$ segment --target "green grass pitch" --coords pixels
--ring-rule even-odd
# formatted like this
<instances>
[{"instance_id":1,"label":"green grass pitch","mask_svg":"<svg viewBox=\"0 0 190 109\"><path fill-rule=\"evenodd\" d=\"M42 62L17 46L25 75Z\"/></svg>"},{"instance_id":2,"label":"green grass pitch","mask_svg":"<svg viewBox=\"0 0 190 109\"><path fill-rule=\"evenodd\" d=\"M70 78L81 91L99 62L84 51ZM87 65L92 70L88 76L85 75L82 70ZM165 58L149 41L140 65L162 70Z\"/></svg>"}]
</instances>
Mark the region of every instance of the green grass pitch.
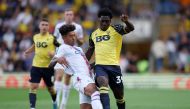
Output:
<instances>
[{"instance_id":1,"label":"green grass pitch","mask_svg":"<svg viewBox=\"0 0 190 109\"><path fill-rule=\"evenodd\" d=\"M127 109L190 109L190 90L171 90L151 89L126 89L125 92L125 98L127 106ZM28 94L28 89L8 89L0 88L0 109L29 109ZM37 103L37 109L52 109L52 105L50 97L47 91L43 89L39 89L41 90L38 90ZM79 105L78 96L77 92L73 89L71 92L67 109L79 109ZM111 104L111 109L116 109L115 99L114 99L112 94L110 94Z\"/></svg>"}]
</instances>

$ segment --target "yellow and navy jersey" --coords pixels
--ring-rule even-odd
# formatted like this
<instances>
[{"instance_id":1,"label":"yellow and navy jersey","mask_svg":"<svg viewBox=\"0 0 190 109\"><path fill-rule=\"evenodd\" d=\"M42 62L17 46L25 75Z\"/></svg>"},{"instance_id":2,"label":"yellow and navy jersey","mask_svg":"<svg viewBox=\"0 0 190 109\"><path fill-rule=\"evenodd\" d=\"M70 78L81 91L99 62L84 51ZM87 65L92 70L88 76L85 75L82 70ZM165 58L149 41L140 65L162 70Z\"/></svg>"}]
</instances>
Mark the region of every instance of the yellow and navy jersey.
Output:
<instances>
[{"instance_id":1,"label":"yellow and navy jersey","mask_svg":"<svg viewBox=\"0 0 190 109\"><path fill-rule=\"evenodd\" d=\"M104 31L99 28L92 33L89 39L89 44L91 47L95 47L95 63L101 65L119 65L120 55L120 53L122 45L122 35L127 34L127 32L125 30L124 26L119 24L120 25L110 25L108 29L105 31Z\"/></svg>"},{"instance_id":2,"label":"yellow and navy jersey","mask_svg":"<svg viewBox=\"0 0 190 109\"><path fill-rule=\"evenodd\" d=\"M35 54L33 59L33 63L32 65L36 67L46 67L44 68L48 67L49 64L51 60L51 56L50 58L49 53L54 53L56 48L55 41L56 43L56 41L55 37L48 33L44 35L40 34L37 34L33 36L33 40L35 45Z\"/></svg>"}]
</instances>

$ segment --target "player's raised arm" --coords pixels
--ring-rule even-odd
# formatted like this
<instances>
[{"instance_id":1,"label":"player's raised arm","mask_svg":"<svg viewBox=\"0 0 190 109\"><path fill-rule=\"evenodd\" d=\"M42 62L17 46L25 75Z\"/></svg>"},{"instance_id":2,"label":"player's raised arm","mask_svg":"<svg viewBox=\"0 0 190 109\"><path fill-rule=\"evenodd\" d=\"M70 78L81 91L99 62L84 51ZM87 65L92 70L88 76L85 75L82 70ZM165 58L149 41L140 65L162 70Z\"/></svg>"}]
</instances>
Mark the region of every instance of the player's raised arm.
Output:
<instances>
[{"instance_id":1,"label":"player's raised arm","mask_svg":"<svg viewBox=\"0 0 190 109\"><path fill-rule=\"evenodd\" d=\"M94 52L94 48L95 50L93 39L92 41L91 37L90 35L89 42L89 47L86 53L85 54L87 59L90 60Z\"/></svg>"},{"instance_id":2,"label":"player's raised arm","mask_svg":"<svg viewBox=\"0 0 190 109\"><path fill-rule=\"evenodd\" d=\"M126 25L126 27L124 28L127 33L128 33L134 30L134 25L128 21L128 16L126 14L122 14L120 17L122 22L124 22Z\"/></svg>"}]
</instances>

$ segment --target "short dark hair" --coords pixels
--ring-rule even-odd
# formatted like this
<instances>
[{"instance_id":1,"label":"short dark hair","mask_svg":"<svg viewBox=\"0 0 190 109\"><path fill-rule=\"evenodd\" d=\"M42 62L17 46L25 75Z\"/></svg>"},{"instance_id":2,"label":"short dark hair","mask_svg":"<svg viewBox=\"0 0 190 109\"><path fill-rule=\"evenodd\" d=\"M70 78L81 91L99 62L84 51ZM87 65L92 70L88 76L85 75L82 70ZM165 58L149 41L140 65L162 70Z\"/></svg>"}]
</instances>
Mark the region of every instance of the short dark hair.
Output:
<instances>
[{"instance_id":1,"label":"short dark hair","mask_svg":"<svg viewBox=\"0 0 190 109\"><path fill-rule=\"evenodd\" d=\"M48 18L41 18L40 22L41 21L49 22Z\"/></svg>"},{"instance_id":2,"label":"short dark hair","mask_svg":"<svg viewBox=\"0 0 190 109\"><path fill-rule=\"evenodd\" d=\"M68 33L75 30L75 26L70 24L66 24L62 26L61 27L59 30L59 31L63 37L64 36L68 34Z\"/></svg>"},{"instance_id":3,"label":"short dark hair","mask_svg":"<svg viewBox=\"0 0 190 109\"><path fill-rule=\"evenodd\" d=\"M111 10L107 8L101 8L103 9L99 10L98 14L98 18L100 18L102 16L109 16L111 20L112 16L113 18Z\"/></svg>"}]
</instances>

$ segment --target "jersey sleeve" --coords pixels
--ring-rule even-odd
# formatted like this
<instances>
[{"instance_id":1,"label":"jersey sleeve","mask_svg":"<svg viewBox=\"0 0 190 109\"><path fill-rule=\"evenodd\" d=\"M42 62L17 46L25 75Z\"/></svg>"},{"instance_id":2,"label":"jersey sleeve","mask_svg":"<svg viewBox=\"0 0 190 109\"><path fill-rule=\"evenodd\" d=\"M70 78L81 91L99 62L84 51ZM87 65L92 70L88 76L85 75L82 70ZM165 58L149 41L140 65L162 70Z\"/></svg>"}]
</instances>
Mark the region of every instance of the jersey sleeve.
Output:
<instances>
[{"instance_id":1,"label":"jersey sleeve","mask_svg":"<svg viewBox=\"0 0 190 109\"><path fill-rule=\"evenodd\" d=\"M64 56L64 47L62 46L60 46L56 52L55 56L53 56L58 58Z\"/></svg>"},{"instance_id":2,"label":"jersey sleeve","mask_svg":"<svg viewBox=\"0 0 190 109\"><path fill-rule=\"evenodd\" d=\"M123 35L128 33L125 31L125 27L123 25L119 24L111 26L120 34Z\"/></svg>"},{"instance_id":3,"label":"jersey sleeve","mask_svg":"<svg viewBox=\"0 0 190 109\"><path fill-rule=\"evenodd\" d=\"M57 47L59 47L61 45L57 40L55 36L52 37L54 38L53 41L54 39L53 44Z\"/></svg>"},{"instance_id":4,"label":"jersey sleeve","mask_svg":"<svg viewBox=\"0 0 190 109\"><path fill-rule=\"evenodd\" d=\"M59 29L57 24L56 27L55 27L53 35L57 38L59 37Z\"/></svg>"},{"instance_id":5,"label":"jersey sleeve","mask_svg":"<svg viewBox=\"0 0 190 109\"><path fill-rule=\"evenodd\" d=\"M78 39L82 39L83 37L83 30L81 25L78 25L78 32L77 37Z\"/></svg>"},{"instance_id":6,"label":"jersey sleeve","mask_svg":"<svg viewBox=\"0 0 190 109\"><path fill-rule=\"evenodd\" d=\"M89 45L90 47L94 47L94 43L92 39L92 33L89 38Z\"/></svg>"}]
</instances>

